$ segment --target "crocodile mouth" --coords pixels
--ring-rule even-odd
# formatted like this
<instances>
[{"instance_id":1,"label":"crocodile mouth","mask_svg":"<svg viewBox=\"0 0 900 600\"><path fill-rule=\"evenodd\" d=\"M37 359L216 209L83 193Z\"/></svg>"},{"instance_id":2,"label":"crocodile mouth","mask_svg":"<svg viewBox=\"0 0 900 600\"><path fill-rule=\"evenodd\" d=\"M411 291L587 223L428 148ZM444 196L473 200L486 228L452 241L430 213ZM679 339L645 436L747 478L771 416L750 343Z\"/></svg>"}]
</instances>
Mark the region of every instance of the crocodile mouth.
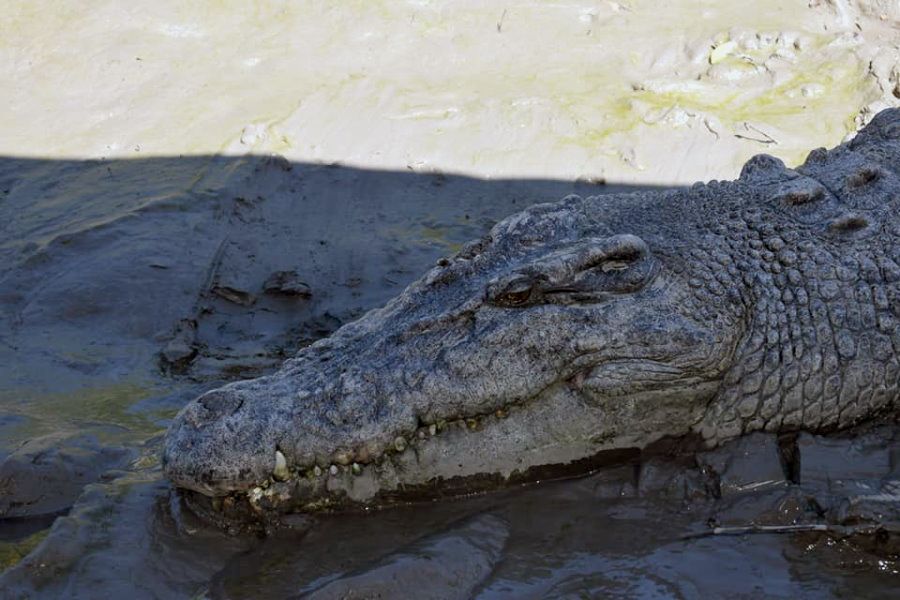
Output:
<instances>
[{"instance_id":1,"label":"crocodile mouth","mask_svg":"<svg viewBox=\"0 0 900 600\"><path fill-rule=\"evenodd\" d=\"M188 456L197 438L189 431L187 443L172 447L165 455L166 469L179 486L218 500L213 504L221 506L225 498L237 498L257 512L305 512L355 505L380 504L384 498L402 497L405 490L435 482L488 476L502 483L517 478L516 474L543 464L564 465L593 454L606 441L613 441L621 433L619 406L646 405L662 395L677 403L679 396L709 393L704 381L678 367L655 359L639 357L619 357L602 360L593 352L574 360L575 375L557 380L525 398L511 398L499 405L449 415L424 417L393 430L370 431L370 438L344 439L336 431L326 449L308 433L304 436L309 443L280 441L280 436L263 436L270 441L254 445L257 467L239 470L231 479L222 475L210 479L190 465ZM191 430L232 429L230 419L241 419L242 393L217 391L198 399L196 410L186 413L182 424ZM217 431L209 431L210 438L227 454L232 447L249 441L250 432L224 447ZM310 392L295 392L295 397L311 398ZM573 422L572 414L584 413Z\"/></svg>"},{"instance_id":2,"label":"crocodile mouth","mask_svg":"<svg viewBox=\"0 0 900 600\"><path fill-rule=\"evenodd\" d=\"M677 387L695 395L708 395L707 388L686 377L682 369L649 359L625 358L609 360L597 366L588 378L576 385L573 379L557 381L529 399L484 412L426 422L392 436L392 442L365 457L347 454L329 463L294 463L276 447L272 449L273 465L271 476L214 498L203 499L193 493L193 502L211 518L241 509L232 519L246 522L247 517L328 510L352 510L420 499L467 494L540 479L581 475L591 470L583 462L603 454L641 447L648 437L660 438L678 433L671 424L645 417L646 425L632 429L625 424L635 422L635 415L645 415L648 403L639 402L643 394L668 397L671 407L657 412L667 416L705 404L684 401L686 395L662 391L676 380L684 383ZM602 400L587 401L585 390L590 387L587 396L600 394ZM641 374L630 382L624 373ZM636 402L621 399L626 395L635 397Z\"/></svg>"}]
</instances>

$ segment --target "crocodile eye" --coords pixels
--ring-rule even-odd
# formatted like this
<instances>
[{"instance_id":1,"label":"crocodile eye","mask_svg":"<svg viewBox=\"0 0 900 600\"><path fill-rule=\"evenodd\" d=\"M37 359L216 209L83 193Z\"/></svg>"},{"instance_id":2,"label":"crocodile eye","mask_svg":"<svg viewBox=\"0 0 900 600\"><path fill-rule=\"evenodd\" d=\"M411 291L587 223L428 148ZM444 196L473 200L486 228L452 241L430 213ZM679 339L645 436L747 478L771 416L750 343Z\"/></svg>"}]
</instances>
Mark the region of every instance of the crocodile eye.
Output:
<instances>
[{"instance_id":1,"label":"crocodile eye","mask_svg":"<svg viewBox=\"0 0 900 600\"><path fill-rule=\"evenodd\" d=\"M627 270L633 261L619 260L613 261L606 261L600 265L600 270L605 273Z\"/></svg>"},{"instance_id":2,"label":"crocodile eye","mask_svg":"<svg viewBox=\"0 0 900 600\"><path fill-rule=\"evenodd\" d=\"M584 238L573 244L554 250L514 271L489 283L484 300L491 305L507 308L529 307L538 304L582 304L602 302L618 295L639 291L652 281L658 270L647 244L637 236L630 234L622 234L603 238Z\"/></svg>"},{"instance_id":3,"label":"crocodile eye","mask_svg":"<svg viewBox=\"0 0 900 600\"><path fill-rule=\"evenodd\" d=\"M488 294L488 298L491 303L499 306L514 307L519 307L528 304L532 297L534 286L532 279L520 278L512 281L500 288L495 290L489 290Z\"/></svg>"}]
</instances>

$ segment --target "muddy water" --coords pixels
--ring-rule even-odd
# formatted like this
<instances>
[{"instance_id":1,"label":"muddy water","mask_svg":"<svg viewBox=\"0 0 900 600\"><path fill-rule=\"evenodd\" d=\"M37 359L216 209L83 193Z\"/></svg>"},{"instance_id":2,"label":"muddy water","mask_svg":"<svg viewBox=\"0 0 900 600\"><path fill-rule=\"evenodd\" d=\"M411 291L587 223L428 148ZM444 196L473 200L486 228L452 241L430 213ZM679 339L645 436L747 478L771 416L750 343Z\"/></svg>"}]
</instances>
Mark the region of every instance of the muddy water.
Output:
<instances>
[{"instance_id":1,"label":"muddy water","mask_svg":"<svg viewBox=\"0 0 900 600\"><path fill-rule=\"evenodd\" d=\"M838 437L801 436L791 441L756 435L714 452L648 455L577 480L547 482L475 497L354 514L299 517L267 539L227 535L198 521L159 475L160 435L175 412L194 395L224 382L272 371L284 357L394 295L437 260L523 206L564 196L629 189L549 180L482 180L451 175L366 170L255 158L192 157L113 161L56 161L0 159L0 564L0 592L5 597L393 598L699 597L891 597L897 586L900 515L900 435L896 424L883 424ZM784 530L797 524L813 531Z\"/></svg>"}]
</instances>

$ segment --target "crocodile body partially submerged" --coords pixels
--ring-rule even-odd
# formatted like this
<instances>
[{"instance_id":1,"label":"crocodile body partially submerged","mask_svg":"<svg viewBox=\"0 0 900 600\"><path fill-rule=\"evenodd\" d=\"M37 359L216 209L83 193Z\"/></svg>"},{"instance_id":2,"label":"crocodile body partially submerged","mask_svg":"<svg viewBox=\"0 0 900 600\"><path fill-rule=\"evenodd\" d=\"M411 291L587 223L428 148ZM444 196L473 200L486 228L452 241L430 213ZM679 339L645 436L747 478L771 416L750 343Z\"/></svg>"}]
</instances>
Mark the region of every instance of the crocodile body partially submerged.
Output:
<instances>
[{"instance_id":1,"label":"crocodile body partially submerged","mask_svg":"<svg viewBox=\"0 0 900 600\"><path fill-rule=\"evenodd\" d=\"M710 446L751 431L826 431L896 411L900 379L900 109L883 111L851 141L829 151L816 149L796 171L763 154L748 161L737 181L697 184L689 189L568 199L532 207L497 224L488 235L445 260L391 302L308 347L270 376L228 384L189 403L173 421L165 441L164 470L173 483L220 510L242 502L253 510L282 512L384 502L413 494L434 496L552 474L586 471L602 453L645 448L663 438L700 437Z\"/></svg>"}]
</instances>

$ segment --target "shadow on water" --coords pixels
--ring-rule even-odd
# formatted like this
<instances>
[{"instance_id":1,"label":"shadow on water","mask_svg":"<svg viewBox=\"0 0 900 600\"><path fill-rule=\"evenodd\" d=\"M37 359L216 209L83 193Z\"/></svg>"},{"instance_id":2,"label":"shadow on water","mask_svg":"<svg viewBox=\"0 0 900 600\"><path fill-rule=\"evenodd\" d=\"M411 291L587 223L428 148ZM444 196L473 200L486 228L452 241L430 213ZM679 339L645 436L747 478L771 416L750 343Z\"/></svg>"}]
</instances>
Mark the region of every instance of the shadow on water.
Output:
<instances>
[{"instance_id":1,"label":"shadow on water","mask_svg":"<svg viewBox=\"0 0 900 600\"><path fill-rule=\"evenodd\" d=\"M106 161L0 158L0 567L0 589L14 597L302 597L343 597L356 592L391 597L403 589L421 590L420 597L698 597L742 588L771 596L820 597L863 584L876 598L894 566L841 569L857 550L847 550L827 569L796 540L769 536L680 540L716 512L750 520L765 507L780 506L797 491L782 476L773 440L759 437L760 463L771 466L751 496L735 495L728 508L705 496L684 507L698 465L665 464L622 467L587 478L443 503L398 508L373 514L320 517L264 540L229 537L196 521L158 473L159 438L170 417L194 395L228 380L267 373L296 350L396 295L440 258L486 232L495 222L529 205L573 194L624 193L648 188L552 180L484 179L434 172L399 172L288 162L281 158L199 156ZM896 464L878 454L886 472L847 475L875 482L896 477ZM892 456L897 436L889 430L875 446ZM723 576L708 574L714 556Z\"/></svg>"}]
</instances>

